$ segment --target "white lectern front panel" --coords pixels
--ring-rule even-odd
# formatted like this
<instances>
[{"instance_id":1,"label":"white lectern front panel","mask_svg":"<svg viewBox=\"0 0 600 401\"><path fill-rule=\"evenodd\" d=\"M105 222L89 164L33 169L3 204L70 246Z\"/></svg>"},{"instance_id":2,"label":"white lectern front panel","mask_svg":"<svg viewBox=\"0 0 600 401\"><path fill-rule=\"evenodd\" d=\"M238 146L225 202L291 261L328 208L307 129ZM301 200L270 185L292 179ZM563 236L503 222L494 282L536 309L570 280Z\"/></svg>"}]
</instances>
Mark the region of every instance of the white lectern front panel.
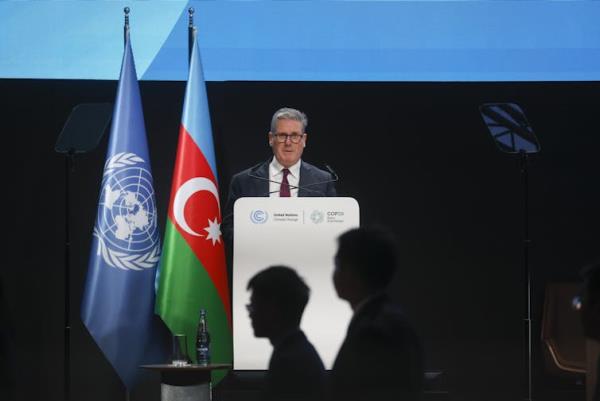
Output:
<instances>
[{"instance_id":1,"label":"white lectern front panel","mask_svg":"<svg viewBox=\"0 0 600 401\"><path fill-rule=\"evenodd\" d=\"M337 245L336 238L345 231L359 226L359 205L353 198L241 198L234 205L234 244L233 299L234 370L260 370L268 368L268 362L272 349L267 339L258 339L254 337L245 305L249 303L250 294L246 289L249 279L259 271L273 265L286 265L295 269L311 289L311 296L303 316L301 327L320 355L327 369L331 368L346 331L352 312L348 304L337 297L332 281L333 259Z\"/></svg>"}]
</instances>

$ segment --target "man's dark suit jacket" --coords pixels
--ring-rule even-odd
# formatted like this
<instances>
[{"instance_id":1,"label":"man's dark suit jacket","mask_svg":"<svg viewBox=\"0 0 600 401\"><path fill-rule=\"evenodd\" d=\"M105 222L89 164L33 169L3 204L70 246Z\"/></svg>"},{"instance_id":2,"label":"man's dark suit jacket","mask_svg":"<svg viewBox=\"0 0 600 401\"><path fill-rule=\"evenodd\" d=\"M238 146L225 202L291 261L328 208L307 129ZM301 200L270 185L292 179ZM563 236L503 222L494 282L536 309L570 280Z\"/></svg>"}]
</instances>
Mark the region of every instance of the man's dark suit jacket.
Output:
<instances>
[{"instance_id":1,"label":"man's dark suit jacket","mask_svg":"<svg viewBox=\"0 0 600 401\"><path fill-rule=\"evenodd\" d=\"M325 371L324 366L318 354L303 332L299 330L283 339L281 343L275 346L269 363L269 369L266 375L266 385L263 399L276 401L295 400L314 400L321 396L325 381Z\"/></svg>"},{"instance_id":2,"label":"man's dark suit jacket","mask_svg":"<svg viewBox=\"0 0 600 401\"><path fill-rule=\"evenodd\" d=\"M407 321L400 308L396 305L383 293L372 298L357 311L348 328L346 337L337 355L331 374L331 398L336 401L347 400L376 400L380 401L395 400L402 401L419 399L423 386L424 375L421 344L416 334Z\"/></svg>"},{"instance_id":3,"label":"man's dark suit jacket","mask_svg":"<svg viewBox=\"0 0 600 401\"><path fill-rule=\"evenodd\" d=\"M232 178L230 186L228 199L223 214L222 231L226 240L231 241L233 237L233 209L235 201L242 197L269 197L269 168L272 158L265 162L236 174ZM301 161L300 170L300 178L298 186L298 197L335 197L336 193L333 176L329 173L303 161Z\"/></svg>"}]
</instances>

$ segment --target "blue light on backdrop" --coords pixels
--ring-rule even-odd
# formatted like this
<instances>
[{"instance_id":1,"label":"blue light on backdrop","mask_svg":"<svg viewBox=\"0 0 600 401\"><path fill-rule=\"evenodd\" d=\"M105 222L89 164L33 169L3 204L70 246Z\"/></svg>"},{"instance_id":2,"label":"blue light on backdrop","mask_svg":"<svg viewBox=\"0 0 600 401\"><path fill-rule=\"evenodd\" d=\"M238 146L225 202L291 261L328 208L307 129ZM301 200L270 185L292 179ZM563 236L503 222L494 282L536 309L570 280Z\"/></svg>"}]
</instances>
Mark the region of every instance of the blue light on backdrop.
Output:
<instances>
[{"instance_id":1,"label":"blue light on backdrop","mask_svg":"<svg viewBox=\"0 0 600 401\"><path fill-rule=\"evenodd\" d=\"M122 34L123 6L131 7L131 35L139 76L144 80L185 80L187 75L187 8L193 5L207 80L366 81L515 81L600 80L600 1L528 1L508 0L486 1L451 1L94 1L0 2L0 78L103 79L117 79L123 44Z\"/></svg>"}]
</instances>

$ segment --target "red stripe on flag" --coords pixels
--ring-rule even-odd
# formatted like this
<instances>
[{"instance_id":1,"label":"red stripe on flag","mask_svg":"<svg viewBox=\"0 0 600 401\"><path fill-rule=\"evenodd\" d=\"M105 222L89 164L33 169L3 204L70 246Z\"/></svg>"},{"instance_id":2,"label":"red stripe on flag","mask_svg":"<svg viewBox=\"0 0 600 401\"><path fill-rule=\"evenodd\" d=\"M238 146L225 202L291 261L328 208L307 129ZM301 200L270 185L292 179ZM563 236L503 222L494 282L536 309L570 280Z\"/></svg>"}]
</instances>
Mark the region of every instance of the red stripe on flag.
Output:
<instances>
[{"instance_id":1,"label":"red stripe on flag","mask_svg":"<svg viewBox=\"0 0 600 401\"><path fill-rule=\"evenodd\" d=\"M219 236L216 242L206 229L210 228L210 222L216 218L219 225L222 221L218 201L211 192L202 190L193 193L186 202L183 215L188 226L187 230L179 224L174 214L174 199L180 187L191 179L201 177L211 180L218 189L215 176L202 152L193 140L183 125L181 124L170 200L168 216L190 247L198 259L207 271L219 294L225 310L230 327L232 326L229 291L227 275L223 237Z\"/></svg>"}]
</instances>

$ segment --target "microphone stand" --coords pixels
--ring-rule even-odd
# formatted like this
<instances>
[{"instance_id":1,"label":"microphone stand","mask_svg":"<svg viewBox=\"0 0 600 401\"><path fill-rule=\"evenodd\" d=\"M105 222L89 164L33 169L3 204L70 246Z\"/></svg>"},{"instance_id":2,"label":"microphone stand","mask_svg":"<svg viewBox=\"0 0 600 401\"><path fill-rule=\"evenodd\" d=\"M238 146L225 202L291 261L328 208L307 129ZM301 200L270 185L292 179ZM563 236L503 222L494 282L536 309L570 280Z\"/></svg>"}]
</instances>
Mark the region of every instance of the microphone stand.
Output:
<instances>
[{"instance_id":1,"label":"microphone stand","mask_svg":"<svg viewBox=\"0 0 600 401\"><path fill-rule=\"evenodd\" d=\"M339 181L339 177L330 166L326 164L325 167L330 174L332 175L333 179L316 182L310 184L299 186L301 185L296 185L288 184L291 190L292 189L304 190L315 193L320 194L322 193L312 189L308 189L308 187L335 182ZM247 173L249 177L256 179L261 180L280 185L283 183L269 178L262 177L252 173L252 171L261 166L263 164L261 163L250 169ZM267 196L280 191L278 190L267 192Z\"/></svg>"},{"instance_id":2,"label":"microphone stand","mask_svg":"<svg viewBox=\"0 0 600 401\"><path fill-rule=\"evenodd\" d=\"M277 181L267 178L259 176L252 174L249 171L248 176L255 179L266 181L270 183L274 183L282 186L282 182ZM311 189L307 189L305 188L306 186L302 186L302 187L295 185L289 184L287 185L290 187L290 191L292 189L304 189L310 192L320 193L319 192ZM279 191L280 190L277 190L273 191L267 192L267 196L273 193L278 193ZM308 186L315 185L313 184L309 184ZM320 184L323 182L318 182L320 183L316 183L316 184Z\"/></svg>"},{"instance_id":3,"label":"microphone stand","mask_svg":"<svg viewBox=\"0 0 600 401\"><path fill-rule=\"evenodd\" d=\"M333 177L333 179L322 181L300 186L301 185L294 185L288 184L291 189L303 190L320 195L323 193L307 187L339 181L339 177L327 163L325 167ZM280 185L282 184L282 182L276 181L252 173L264 163L259 163L249 169L247 175L252 178ZM222 217L222 226L227 227L233 226L232 225L231 221L233 217L233 210ZM264 192L263 196L269 197L271 194L280 192L278 190ZM231 232L228 229L225 236L227 240L231 240L231 236L227 233Z\"/></svg>"}]
</instances>

